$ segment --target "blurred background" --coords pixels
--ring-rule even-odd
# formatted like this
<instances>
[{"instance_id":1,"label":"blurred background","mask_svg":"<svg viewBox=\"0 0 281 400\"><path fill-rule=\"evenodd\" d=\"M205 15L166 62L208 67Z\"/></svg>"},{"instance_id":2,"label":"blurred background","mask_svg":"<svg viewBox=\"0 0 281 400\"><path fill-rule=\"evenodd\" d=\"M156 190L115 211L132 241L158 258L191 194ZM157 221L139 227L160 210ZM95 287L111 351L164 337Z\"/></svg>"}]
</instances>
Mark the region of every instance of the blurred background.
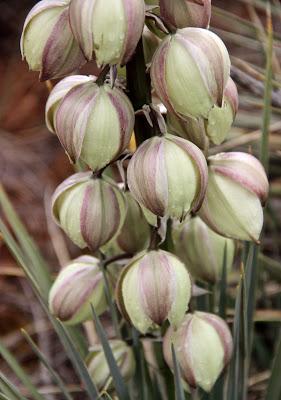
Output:
<instances>
[{"instance_id":1,"label":"blurred background","mask_svg":"<svg viewBox=\"0 0 281 400\"><path fill-rule=\"evenodd\" d=\"M44 122L45 104L51 87L49 83L39 83L37 73L29 72L27 64L21 60L19 45L21 31L25 17L36 1L28 0L0 0L0 181L11 199L16 210L38 244L54 273L71 257L78 255L77 249L69 243L52 222L49 209L50 196L54 188L73 171L56 137L47 131ZM270 124L270 172L271 194L266 213L266 220L261 260L262 270L262 284L258 293L257 332L254 348L254 362L251 373L249 399L263 399L274 349L275 339L279 332L281 319L281 235L281 60L281 3L277 0L270 2L274 32L272 114ZM264 93L266 36L266 2L259 0L213 0L213 13L211 27L226 43L232 58L232 76L238 86L240 98L239 112L229 137L230 144L222 146L222 150L246 150L258 155L263 118L263 97ZM44 368L40 367L18 329L24 327L37 341L41 350L51 358L55 367L60 369L62 376L75 387L76 381L57 340L42 310L31 291L22 271L9 254L0 238L0 339L27 369L34 381L50 399L55 398L54 390ZM0 359L0 368L15 384L19 383L7 365ZM239 275L238 271L233 277L233 295ZM94 73L94 67L88 64L83 72Z\"/></svg>"}]
</instances>

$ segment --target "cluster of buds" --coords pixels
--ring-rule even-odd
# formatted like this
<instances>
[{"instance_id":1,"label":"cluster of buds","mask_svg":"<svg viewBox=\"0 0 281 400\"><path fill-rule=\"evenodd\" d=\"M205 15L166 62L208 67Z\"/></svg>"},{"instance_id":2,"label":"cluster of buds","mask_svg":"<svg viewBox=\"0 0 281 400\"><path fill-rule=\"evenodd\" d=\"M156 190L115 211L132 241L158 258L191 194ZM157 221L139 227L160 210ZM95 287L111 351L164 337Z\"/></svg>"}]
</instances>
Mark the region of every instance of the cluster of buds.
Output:
<instances>
[{"instance_id":1,"label":"cluster of buds","mask_svg":"<svg viewBox=\"0 0 281 400\"><path fill-rule=\"evenodd\" d=\"M202 312L196 312L193 314L187 314L183 322L178 330L174 332L170 326L164 338L163 349L165 359L170 368L173 369L173 361L171 347L172 343L180 366L182 377L190 389L199 387L208 392L210 392L221 373L230 360L232 354L233 344L231 334L227 325L222 319L215 315Z\"/></svg>"},{"instance_id":2,"label":"cluster of buds","mask_svg":"<svg viewBox=\"0 0 281 400\"><path fill-rule=\"evenodd\" d=\"M119 309L123 316L141 332L145 333L156 326L161 326L164 321L168 319L172 326L178 327L183 319L188 306L191 294L191 283L189 275L183 263L175 256L162 250L150 251L137 255L124 269L121 274L117 284L116 295Z\"/></svg>"},{"instance_id":3,"label":"cluster of buds","mask_svg":"<svg viewBox=\"0 0 281 400\"><path fill-rule=\"evenodd\" d=\"M183 223L175 225L173 231L173 238L175 249L175 253L182 259L193 278L204 281L208 283L214 284L221 279L224 265L224 253L226 256L226 271L230 271L233 264L235 249L235 244L233 240L219 235L208 227L201 219L200 217L194 217Z\"/></svg>"},{"instance_id":4,"label":"cluster of buds","mask_svg":"<svg viewBox=\"0 0 281 400\"><path fill-rule=\"evenodd\" d=\"M85 321L92 318L91 303L94 308L98 316L106 310L107 306L103 276L99 266L99 260L91 256L81 256L73 261L63 268L57 277L50 291L49 298L49 307L52 314L67 324L72 325Z\"/></svg>"},{"instance_id":5,"label":"cluster of buds","mask_svg":"<svg viewBox=\"0 0 281 400\"><path fill-rule=\"evenodd\" d=\"M173 370L171 343L173 343L183 379L190 388L200 387L208 393L232 356L232 339L226 323L215 315L199 312L187 313L192 290L189 271L194 279L214 284L221 279L223 265L228 271L233 263L235 248L233 239L258 241L263 223L263 207L268 193L268 181L263 167L255 157L242 153L221 153L206 159L210 143L219 144L225 140L238 110L238 94L236 86L230 77L230 58L224 43L216 34L208 30L211 14L211 0L148 0L149 4L159 4L154 14L155 30L144 27L146 6L144 0L41 0L30 12L25 22L21 42L22 53L32 70L39 71L41 80L60 78L68 74L76 74L63 79L52 89L46 107L46 125L56 135L72 163L78 163L91 171L76 173L58 186L52 198L52 210L55 221L76 245L108 257L104 264L119 260L131 258L120 274L118 268L109 292L115 287L116 300L122 316L142 333L159 334L166 320L171 324L164 337L163 350L167 365ZM91 317L91 303L99 316L106 310L105 287L98 259L84 255L73 261L60 272L50 292L49 305L51 312L62 321L71 324L81 323ZM156 135L152 137L143 132L148 139L139 145L134 154L124 154L129 146L135 126L135 114L132 104L123 89L127 84L118 80L119 67L127 64L137 48L137 58L128 65L128 73L138 60L142 69L151 64L150 73L155 94L168 111L166 122L154 105L134 104L138 117L143 112ZM99 390L112 388L109 368L101 344L90 349L87 361L88 370ZM129 380L135 372L135 359L131 348L123 340L108 341L123 379ZM90 59L103 69L98 77L78 75L77 70ZM159 237L164 240L166 226L171 227L175 254L162 250ZM139 102L131 88L149 87L150 79L143 86L137 75L135 84L127 85L127 94ZM153 34L161 27L166 36L163 40ZM155 9L148 5L146 14L149 20ZM134 131L138 138L141 122ZM162 248L170 247L167 239ZM110 82L105 75L110 71Z\"/></svg>"}]
</instances>

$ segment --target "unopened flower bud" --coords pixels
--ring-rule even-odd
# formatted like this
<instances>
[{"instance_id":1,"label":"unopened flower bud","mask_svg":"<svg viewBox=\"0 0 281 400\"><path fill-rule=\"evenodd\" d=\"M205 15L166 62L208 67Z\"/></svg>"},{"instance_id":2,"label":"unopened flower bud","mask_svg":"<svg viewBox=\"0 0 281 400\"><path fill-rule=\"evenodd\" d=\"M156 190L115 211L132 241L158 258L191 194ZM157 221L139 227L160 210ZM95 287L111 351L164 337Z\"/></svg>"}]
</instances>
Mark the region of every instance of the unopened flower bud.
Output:
<instances>
[{"instance_id":1,"label":"unopened flower bud","mask_svg":"<svg viewBox=\"0 0 281 400\"><path fill-rule=\"evenodd\" d=\"M175 252L185 264L191 274L194 278L214 284L221 279L224 262L224 253L226 249L226 270L229 271L233 264L235 249L235 245L234 241L217 234L213 231L198 217L194 217L186 222L174 226L173 233Z\"/></svg>"},{"instance_id":2,"label":"unopened flower bud","mask_svg":"<svg viewBox=\"0 0 281 400\"><path fill-rule=\"evenodd\" d=\"M100 170L120 155L128 145L132 134L135 120L133 108L128 98L122 91L117 88L112 88L107 84L99 86L91 80L74 87L65 95L57 109L55 115L54 127L61 143L71 160L75 163L79 158L83 161L94 171Z\"/></svg>"},{"instance_id":3,"label":"unopened flower bud","mask_svg":"<svg viewBox=\"0 0 281 400\"><path fill-rule=\"evenodd\" d=\"M87 60L91 60L94 54L98 65L112 64L126 64L134 52L143 30L145 15L145 8L143 0L106 0L72 0L70 6L70 21L73 32L82 49Z\"/></svg>"},{"instance_id":4,"label":"unopened flower bud","mask_svg":"<svg viewBox=\"0 0 281 400\"><path fill-rule=\"evenodd\" d=\"M126 192L125 195L126 196L127 210L126 214L125 221L116 240L118 247L123 251L130 254L134 254L139 252L147 248L150 242L151 230L149 225L145 217L142 209L135 199L131 196L130 192Z\"/></svg>"},{"instance_id":5,"label":"unopened flower bud","mask_svg":"<svg viewBox=\"0 0 281 400\"><path fill-rule=\"evenodd\" d=\"M125 318L141 332L145 333L151 328L161 325L167 318L174 327L178 327L182 320L188 307L191 294L191 284L189 275L185 267L177 257L169 253L161 250L140 254L133 259L129 265L123 270L117 284L117 301L119 309Z\"/></svg>"},{"instance_id":6,"label":"unopened flower bud","mask_svg":"<svg viewBox=\"0 0 281 400\"><path fill-rule=\"evenodd\" d=\"M124 196L117 186L101 178L94 178L91 172L75 173L58 186L52 198L52 204L53 214L56 221L75 244L81 248L89 247L93 251L106 244L117 235L124 222L126 211L126 205Z\"/></svg>"},{"instance_id":7,"label":"unopened flower bud","mask_svg":"<svg viewBox=\"0 0 281 400\"><path fill-rule=\"evenodd\" d=\"M183 379L186 381L191 388L201 387L205 392L210 392L221 373L230 360L233 348L233 343L230 331L226 323L219 317L212 314L200 312L196 312L193 314L187 314L179 329L175 333L170 326L165 336L163 344L163 350L165 359L170 368L173 369L171 345L173 343Z\"/></svg>"},{"instance_id":8,"label":"unopened flower bud","mask_svg":"<svg viewBox=\"0 0 281 400\"><path fill-rule=\"evenodd\" d=\"M231 152L229 153L221 153L209 158L209 176L207 192L200 213L200 217L209 225L211 229L224 236L236 239L252 241L258 242L263 223L263 212L262 207L267 199L269 186L266 174L262 165L256 158L249 154L238 152Z\"/></svg>"},{"instance_id":9,"label":"unopened flower bud","mask_svg":"<svg viewBox=\"0 0 281 400\"><path fill-rule=\"evenodd\" d=\"M72 33L69 22L69 6L70 0L42 0L34 6L27 16L23 29L21 40L21 49L22 57L26 59L31 70L36 71L40 71L40 80L45 80L59 78L71 73L83 65L86 60L81 50Z\"/></svg>"},{"instance_id":10,"label":"unopened flower bud","mask_svg":"<svg viewBox=\"0 0 281 400\"><path fill-rule=\"evenodd\" d=\"M99 316L106 310L107 306L103 277L102 273L99 267L99 260L90 256L81 256L70 263L59 273L50 291L49 298L49 306L51 313L64 322L70 325L78 324L92 318L91 303Z\"/></svg>"},{"instance_id":11,"label":"unopened flower bud","mask_svg":"<svg viewBox=\"0 0 281 400\"><path fill-rule=\"evenodd\" d=\"M182 219L191 211L195 211L199 209L204 198L207 182L207 169L205 157L198 147L187 140L168 134L162 137L154 137L145 141L138 149L130 161L128 168L128 184L131 192L137 201L157 216L168 216Z\"/></svg>"},{"instance_id":12,"label":"unopened flower bud","mask_svg":"<svg viewBox=\"0 0 281 400\"><path fill-rule=\"evenodd\" d=\"M184 118L186 119L178 118L174 113L167 113L167 124L169 131L174 133L190 141L200 148L204 153L208 150L209 146L209 140L206 134L205 123L202 118L195 119L191 118Z\"/></svg>"},{"instance_id":13,"label":"unopened flower bud","mask_svg":"<svg viewBox=\"0 0 281 400\"><path fill-rule=\"evenodd\" d=\"M221 107L223 103L223 96L230 73L230 59L225 45L217 35L205 29L197 28L180 29L173 35L168 36L159 47L153 58L151 68L151 76L153 85L159 97L168 110L177 114L182 117L202 118L207 119L210 112L214 105Z\"/></svg>"},{"instance_id":14,"label":"unopened flower bud","mask_svg":"<svg viewBox=\"0 0 281 400\"><path fill-rule=\"evenodd\" d=\"M90 347L90 352L86 359L86 362L89 373L98 390L102 390L106 386L108 390L113 389L111 373L104 352L102 345L98 344ZM132 348L127 345L124 341L120 340L109 340L109 344L121 375L125 381L129 381L134 375L136 366L135 360Z\"/></svg>"},{"instance_id":15,"label":"unopened flower bud","mask_svg":"<svg viewBox=\"0 0 281 400\"><path fill-rule=\"evenodd\" d=\"M55 127L55 123L56 113L59 106L61 102L68 92L74 87L90 81L93 81L97 78L93 76L88 77L83 75L73 75L63 79L58 83L54 87L51 92L48 98L45 109L45 119L47 127L53 134L56 130Z\"/></svg>"},{"instance_id":16,"label":"unopened flower bud","mask_svg":"<svg viewBox=\"0 0 281 400\"><path fill-rule=\"evenodd\" d=\"M167 25L171 28L184 28L189 27L208 28L209 26L211 15L211 0L159 0L160 8L160 14L163 19Z\"/></svg>"}]
</instances>

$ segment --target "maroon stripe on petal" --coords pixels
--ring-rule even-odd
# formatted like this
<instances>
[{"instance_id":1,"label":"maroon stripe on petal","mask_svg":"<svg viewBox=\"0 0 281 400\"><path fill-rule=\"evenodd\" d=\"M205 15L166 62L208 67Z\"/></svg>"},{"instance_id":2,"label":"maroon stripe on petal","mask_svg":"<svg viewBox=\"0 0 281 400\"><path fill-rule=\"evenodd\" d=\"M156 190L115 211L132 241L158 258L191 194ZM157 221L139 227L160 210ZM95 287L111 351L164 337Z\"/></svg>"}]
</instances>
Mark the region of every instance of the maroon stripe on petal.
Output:
<instances>
[{"instance_id":1,"label":"maroon stripe on petal","mask_svg":"<svg viewBox=\"0 0 281 400\"><path fill-rule=\"evenodd\" d=\"M52 204L51 204L53 212L53 216L58 224L58 216L56 212L56 203L60 196L66 191L72 187L76 185L87 181L91 177L92 173L90 172L81 172L73 175L68 178L59 185L52 196Z\"/></svg>"},{"instance_id":2,"label":"maroon stripe on petal","mask_svg":"<svg viewBox=\"0 0 281 400\"><path fill-rule=\"evenodd\" d=\"M130 161L128 168L128 183L130 190L135 198L143 205L156 215L164 216L168 202L167 195L168 188L167 187L167 179L164 165L163 142L162 138L155 137L144 142L138 149ZM161 177L161 172L163 176L162 182L158 182ZM160 170L159 166L162 166L162 170Z\"/></svg>"},{"instance_id":3,"label":"maroon stripe on petal","mask_svg":"<svg viewBox=\"0 0 281 400\"><path fill-rule=\"evenodd\" d=\"M101 272L94 274L94 269L89 269L89 267L80 269L82 268L79 265L79 270L64 281L60 287L60 289L53 299L52 306L55 313L58 318L63 321L67 321L73 318L75 315L91 296L93 292L102 279L102 275ZM72 289L73 281L77 284L82 284L81 291L78 293L76 298L73 298ZM88 277L86 282L81 280L85 274ZM78 282L80 278L81 282Z\"/></svg>"},{"instance_id":4,"label":"maroon stripe on petal","mask_svg":"<svg viewBox=\"0 0 281 400\"><path fill-rule=\"evenodd\" d=\"M176 5L174 3L172 6L171 1L172 0L161 0L159 1L160 9L160 14L164 21L170 25L172 27L177 27L177 24L175 18L175 14L176 13L172 12L172 7L176 7Z\"/></svg>"},{"instance_id":5,"label":"maroon stripe on petal","mask_svg":"<svg viewBox=\"0 0 281 400\"><path fill-rule=\"evenodd\" d=\"M193 360L192 351L192 338L193 334L192 329L193 316L187 315L178 332L176 332L176 350L183 377L184 377L188 384L193 388L197 387L196 379L192 369Z\"/></svg>"},{"instance_id":6,"label":"maroon stripe on petal","mask_svg":"<svg viewBox=\"0 0 281 400\"><path fill-rule=\"evenodd\" d=\"M170 101L166 81L166 60L168 53L170 45L171 37L168 37L159 47L156 51L153 57L151 65L151 70L150 70L152 82L154 88L157 94L163 103L170 112L177 114L173 107Z\"/></svg>"},{"instance_id":7,"label":"maroon stripe on petal","mask_svg":"<svg viewBox=\"0 0 281 400\"><path fill-rule=\"evenodd\" d=\"M129 144L132 133L133 132L134 114L133 109L129 106L128 108L128 101L124 102L123 94L118 90L108 94L111 102L115 108L117 112L119 118L120 130L120 139L118 151L116 153L115 157L122 153Z\"/></svg>"},{"instance_id":8,"label":"maroon stripe on petal","mask_svg":"<svg viewBox=\"0 0 281 400\"><path fill-rule=\"evenodd\" d=\"M69 1L65 0L43 0L45 1L40 1L31 9L26 18L24 24L21 38L20 42L20 46L23 59L24 57L24 38L25 32L29 24L32 20L33 18L37 16L41 13L50 9L59 8L57 7L62 7L62 9L68 5Z\"/></svg>"},{"instance_id":9,"label":"maroon stripe on petal","mask_svg":"<svg viewBox=\"0 0 281 400\"><path fill-rule=\"evenodd\" d=\"M126 23L127 28L124 40L123 52L122 56L121 65L125 65L129 60L133 54L136 48L138 42L141 37L143 30L145 18L145 5L143 0L122 0L124 8Z\"/></svg>"},{"instance_id":10,"label":"maroon stripe on petal","mask_svg":"<svg viewBox=\"0 0 281 400\"><path fill-rule=\"evenodd\" d=\"M107 228L107 241L114 237L118 230L120 226L121 218L121 212L118 200L116 194L115 190L119 190L114 188L110 185L108 183L103 195L104 199L104 203L103 203L106 207L104 211L104 224Z\"/></svg>"},{"instance_id":11,"label":"maroon stripe on petal","mask_svg":"<svg viewBox=\"0 0 281 400\"><path fill-rule=\"evenodd\" d=\"M69 13L68 8L65 8L58 19L44 48L42 59L42 69L40 77L40 80L44 80L58 78L66 75L81 67L86 61L78 45L75 41L69 25Z\"/></svg>"},{"instance_id":12,"label":"maroon stripe on petal","mask_svg":"<svg viewBox=\"0 0 281 400\"><path fill-rule=\"evenodd\" d=\"M196 197L193 204L192 209L193 212L197 212L201 207L203 203L206 194L208 181L208 169L206 159L204 155L200 149L196 145L189 141L175 136L169 135L169 140L171 140L186 152L193 161L198 170L199 176L199 182L197 188L197 192Z\"/></svg>"},{"instance_id":13,"label":"maroon stripe on petal","mask_svg":"<svg viewBox=\"0 0 281 400\"><path fill-rule=\"evenodd\" d=\"M80 226L81 234L86 243L91 247L93 235L93 233L90 228L89 230L91 213L92 193L94 189L93 184L89 184L85 189L85 191L81 209L80 214Z\"/></svg>"},{"instance_id":14,"label":"maroon stripe on petal","mask_svg":"<svg viewBox=\"0 0 281 400\"><path fill-rule=\"evenodd\" d=\"M232 78L229 78L227 85L225 89L224 95L225 97L229 102L232 108L234 115L237 113L239 105L239 99L237 87Z\"/></svg>"},{"instance_id":15,"label":"maroon stripe on petal","mask_svg":"<svg viewBox=\"0 0 281 400\"><path fill-rule=\"evenodd\" d=\"M86 59L89 61L93 58L93 44L92 23L94 8L96 4L97 0L71 0L69 10L69 17L71 29Z\"/></svg>"},{"instance_id":16,"label":"maroon stripe on petal","mask_svg":"<svg viewBox=\"0 0 281 400\"><path fill-rule=\"evenodd\" d=\"M81 233L83 238L92 251L96 251L100 247L112 239L117 232L121 222L121 212L115 190L111 185L99 179L96 179L91 182L85 190L85 192L80 214L80 221Z\"/></svg>"},{"instance_id":17,"label":"maroon stripe on petal","mask_svg":"<svg viewBox=\"0 0 281 400\"><path fill-rule=\"evenodd\" d=\"M161 325L167 318L173 304L174 292L171 283L171 271L170 266L165 257L159 252L149 252L140 262L138 268L139 285L140 297L144 311L152 321L159 325Z\"/></svg>"},{"instance_id":18,"label":"maroon stripe on petal","mask_svg":"<svg viewBox=\"0 0 281 400\"><path fill-rule=\"evenodd\" d=\"M89 82L76 86L67 93L58 108L55 118L55 124L58 137L62 145L73 162L75 162L79 159L85 135L89 117L92 111L98 95L99 93L99 88L93 82Z\"/></svg>"}]
</instances>

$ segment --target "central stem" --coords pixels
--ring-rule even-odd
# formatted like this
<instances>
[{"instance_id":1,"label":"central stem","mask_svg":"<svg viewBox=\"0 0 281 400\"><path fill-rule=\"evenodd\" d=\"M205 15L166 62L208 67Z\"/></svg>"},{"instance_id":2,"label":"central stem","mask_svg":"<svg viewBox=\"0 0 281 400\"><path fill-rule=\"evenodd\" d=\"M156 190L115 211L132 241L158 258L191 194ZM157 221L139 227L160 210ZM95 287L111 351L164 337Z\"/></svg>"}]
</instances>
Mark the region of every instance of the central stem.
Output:
<instances>
[{"instance_id":1,"label":"central stem","mask_svg":"<svg viewBox=\"0 0 281 400\"><path fill-rule=\"evenodd\" d=\"M151 83L149 74L146 71L146 67L143 48L142 39L140 39L136 49L135 53L129 62L126 66L127 74L127 86L129 93L128 95L133 105L135 111L141 110L143 106L152 102L151 97ZM135 128L135 133L137 145L139 145L144 141L149 138L153 136L153 129L148 123L144 115L136 115Z\"/></svg>"}]
</instances>

